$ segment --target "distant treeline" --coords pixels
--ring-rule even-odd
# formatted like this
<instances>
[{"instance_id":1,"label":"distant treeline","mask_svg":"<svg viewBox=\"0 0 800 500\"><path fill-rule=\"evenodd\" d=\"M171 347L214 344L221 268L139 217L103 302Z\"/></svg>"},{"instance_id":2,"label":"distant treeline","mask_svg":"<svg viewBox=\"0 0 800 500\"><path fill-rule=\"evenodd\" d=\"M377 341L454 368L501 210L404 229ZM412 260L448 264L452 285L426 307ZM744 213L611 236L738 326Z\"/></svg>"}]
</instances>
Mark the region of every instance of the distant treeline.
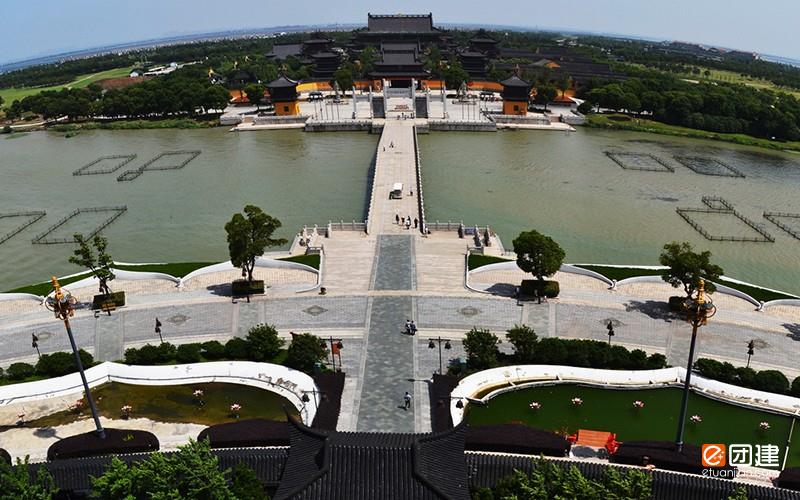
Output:
<instances>
[{"instance_id":1,"label":"distant treeline","mask_svg":"<svg viewBox=\"0 0 800 500\"><path fill-rule=\"evenodd\" d=\"M213 109L224 109L229 99L229 92L224 86L212 84L206 76L207 69L197 66L183 68L165 76L120 89L114 89L103 92L98 85L91 85L83 89L63 89L59 91L46 91L14 102L7 110L7 117L15 118L26 112L31 112L41 115L46 119L66 116L71 120L100 117L109 118L148 118L174 116L192 116Z\"/></svg>"},{"instance_id":2,"label":"distant treeline","mask_svg":"<svg viewBox=\"0 0 800 500\"><path fill-rule=\"evenodd\" d=\"M629 66L625 69L631 77L626 81L613 83L591 82L579 90L579 96L591 103L584 105L584 111L593 105L637 114L646 113L655 120L674 125L721 133L742 133L762 138L782 140L800 140L800 102L792 95L739 85L719 83L691 83L662 72Z\"/></svg>"}]
</instances>

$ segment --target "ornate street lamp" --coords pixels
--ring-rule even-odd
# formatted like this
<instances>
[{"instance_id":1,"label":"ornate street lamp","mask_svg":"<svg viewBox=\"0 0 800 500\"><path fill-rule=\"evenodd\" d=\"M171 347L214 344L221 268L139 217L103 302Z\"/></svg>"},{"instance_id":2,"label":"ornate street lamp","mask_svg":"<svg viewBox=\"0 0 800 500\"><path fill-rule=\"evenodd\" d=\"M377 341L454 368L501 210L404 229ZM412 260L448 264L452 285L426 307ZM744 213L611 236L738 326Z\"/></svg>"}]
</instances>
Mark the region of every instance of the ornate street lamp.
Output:
<instances>
[{"instance_id":1,"label":"ornate street lamp","mask_svg":"<svg viewBox=\"0 0 800 500\"><path fill-rule=\"evenodd\" d=\"M705 287L705 281L701 278L698 284L696 298L689 297L683 304L683 308L687 316L687 320L692 326L692 334L689 355L686 372L685 380L676 441L678 452L682 451L684 430L688 404L688 400L696 340L698 328L707 324L708 319L712 317L716 312L716 308L710 299L706 296Z\"/></svg>"},{"instance_id":2,"label":"ornate street lamp","mask_svg":"<svg viewBox=\"0 0 800 500\"><path fill-rule=\"evenodd\" d=\"M612 321L609 321L606 327L608 331L607 336L608 334L608 344L610 347L612 338L615 334L614 330L613 323Z\"/></svg>"},{"instance_id":3,"label":"ornate street lamp","mask_svg":"<svg viewBox=\"0 0 800 500\"><path fill-rule=\"evenodd\" d=\"M748 353L747 366L745 367L749 368L752 355L754 354L755 343L753 339L748 342L748 348L747 355Z\"/></svg>"},{"instance_id":4,"label":"ornate street lamp","mask_svg":"<svg viewBox=\"0 0 800 500\"><path fill-rule=\"evenodd\" d=\"M450 341L450 340L443 339L440 337L433 339L429 339L428 348L433 350L436 346L436 343L438 343L439 351L439 374L442 375L443 373L442 350L442 342L444 342L444 348L449 351L452 347Z\"/></svg>"},{"instance_id":5,"label":"ornate street lamp","mask_svg":"<svg viewBox=\"0 0 800 500\"><path fill-rule=\"evenodd\" d=\"M101 439L105 439L105 432L100 422L96 407L91 394L80 357L71 328L69 318L74 317L74 307L77 301L73 295L68 291L62 289L54 275L51 279L54 290L53 296L47 298L45 305L47 309L53 312L56 319L62 320L65 326L84 388L87 400L89 404L96 427L97 433Z\"/></svg>"}]
</instances>

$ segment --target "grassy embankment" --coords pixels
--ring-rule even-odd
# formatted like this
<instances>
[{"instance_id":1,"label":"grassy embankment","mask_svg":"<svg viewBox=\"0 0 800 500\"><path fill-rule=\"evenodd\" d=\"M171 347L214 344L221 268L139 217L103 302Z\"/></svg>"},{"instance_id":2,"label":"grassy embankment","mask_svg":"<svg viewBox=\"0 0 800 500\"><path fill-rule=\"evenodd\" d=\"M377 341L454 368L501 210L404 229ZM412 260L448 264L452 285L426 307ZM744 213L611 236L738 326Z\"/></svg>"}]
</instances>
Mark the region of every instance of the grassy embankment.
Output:
<instances>
[{"instance_id":1,"label":"grassy embankment","mask_svg":"<svg viewBox=\"0 0 800 500\"><path fill-rule=\"evenodd\" d=\"M154 129L198 129L218 126L217 120L182 118L166 118L168 119L148 120L121 120L105 122L90 121L55 125L47 128L47 130L58 132L64 132L68 133L83 130L131 130Z\"/></svg>"},{"instance_id":2,"label":"grassy embankment","mask_svg":"<svg viewBox=\"0 0 800 500\"><path fill-rule=\"evenodd\" d=\"M800 141L790 141L784 142L762 139L743 134L728 134L711 132L666 124L643 118L635 118L621 114L589 114L587 118L587 125L591 127L653 133L664 135L714 140L777 150L800 152Z\"/></svg>"},{"instance_id":3,"label":"grassy embankment","mask_svg":"<svg viewBox=\"0 0 800 500\"><path fill-rule=\"evenodd\" d=\"M197 269L211 265L217 262L179 262L177 263L131 265L114 265L115 269L130 271L149 272L156 272L166 274L180 278L185 276ZM28 293L41 296L47 295L52 289L51 283L49 281L16 288L8 291L8 293ZM320 264L320 255L300 255L277 260L282 260L300 263L318 269ZM68 278L59 279L60 285L68 285L85 278L92 274L87 272Z\"/></svg>"},{"instance_id":4,"label":"grassy embankment","mask_svg":"<svg viewBox=\"0 0 800 500\"><path fill-rule=\"evenodd\" d=\"M660 276L662 271L657 269L648 269L621 267L615 267L595 265L583 265L578 267L596 272L608 278L618 281L631 277L644 276ZM720 282L726 286L740 291L749 295L757 300L766 302L771 300L784 299L794 299L798 297L778 292L775 292L757 287L725 281ZM676 294L678 294L682 293L682 289L677 289Z\"/></svg>"},{"instance_id":5,"label":"grassy embankment","mask_svg":"<svg viewBox=\"0 0 800 500\"><path fill-rule=\"evenodd\" d=\"M129 75L133 67L129 67L118 68L91 74L81 75L71 82L65 84L59 85L40 87L15 87L0 89L0 96L5 101L5 105L9 105L15 100L20 100L28 96L37 94L44 91L55 90L60 90L64 88L84 88L97 81L110 78L117 78Z\"/></svg>"}]
</instances>

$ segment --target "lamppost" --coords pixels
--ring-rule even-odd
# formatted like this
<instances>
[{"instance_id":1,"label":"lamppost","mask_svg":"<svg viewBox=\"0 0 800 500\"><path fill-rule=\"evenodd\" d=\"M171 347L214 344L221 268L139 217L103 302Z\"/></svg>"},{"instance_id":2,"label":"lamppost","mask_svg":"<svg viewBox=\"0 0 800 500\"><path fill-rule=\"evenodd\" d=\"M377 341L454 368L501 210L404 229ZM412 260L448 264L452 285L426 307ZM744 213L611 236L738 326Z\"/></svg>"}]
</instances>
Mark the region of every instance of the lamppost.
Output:
<instances>
[{"instance_id":1,"label":"lamppost","mask_svg":"<svg viewBox=\"0 0 800 500\"><path fill-rule=\"evenodd\" d=\"M329 337L329 339L322 339L321 344L323 348L327 348L329 342L330 346L332 363L334 371L336 371L335 355L339 353L340 359L340 369L342 368L341 363L341 358L340 351L343 347L343 343L341 338L335 340L333 337Z\"/></svg>"},{"instance_id":2,"label":"lamppost","mask_svg":"<svg viewBox=\"0 0 800 500\"><path fill-rule=\"evenodd\" d=\"M710 299L706 296L705 287L705 281L701 278L698 284L696 298L689 297L683 304L683 308L687 315L687 320L692 326L692 334L684 386L676 440L677 449L681 453L683 445L683 439L687 410L691 376L698 328L707 324L707 320L713 316L716 312L716 308Z\"/></svg>"},{"instance_id":3,"label":"lamppost","mask_svg":"<svg viewBox=\"0 0 800 500\"><path fill-rule=\"evenodd\" d=\"M429 339L428 348L433 350L436 346L436 343L438 343L439 351L439 374L441 375L443 374L442 351L442 342L444 342L444 348L449 351L452 347L449 340L438 337L434 339Z\"/></svg>"},{"instance_id":4,"label":"lamppost","mask_svg":"<svg viewBox=\"0 0 800 500\"><path fill-rule=\"evenodd\" d=\"M54 313L55 318L63 321L75 358L77 367L80 374L86 395L92 414L96 426L97 434L101 439L105 439L105 432L100 422L96 407L88 385L81 359L74 338L71 328L69 318L74 316L74 306L77 301L70 292L62 289L54 275L51 279L54 290L53 296L48 298L45 303L47 309Z\"/></svg>"},{"instance_id":5,"label":"lamppost","mask_svg":"<svg viewBox=\"0 0 800 500\"><path fill-rule=\"evenodd\" d=\"M537 298L538 304L542 304L543 282L540 275L539 277L538 284L541 285L536 288ZM536 256L537 260L537 268L541 273L542 261L542 257L543 257L540 251Z\"/></svg>"},{"instance_id":6,"label":"lamppost","mask_svg":"<svg viewBox=\"0 0 800 500\"><path fill-rule=\"evenodd\" d=\"M754 340L750 340L748 343L748 352L747 350L748 358L746 367L749 368L752 355L754 354L754 349L755 345Z\"/></svg>"},{"instance_id":7,"label":"lamppost","mask_svg":"<svg viewBox=\"0 0 800 500\"><path fill-rule=\"evenodd\" d=\"M154 330L156 334L158 334L161 343L163 344L163 338L161 328L162 324L156 316L155 321L155 326Z\"/></svg>"},{"instance_id":8,"label":"lamppost","mask_svg":"<svg viewBox=\"0 0 800 500\"><path fill-rule=\"evenodd\" d=\"M38 336L34 333L32 333L32 348L36 349L38 357L41 358L41 354L38 345Z\"/></svg>"},{"instance_id":9,"label":"lamppost","mask_svg":"<svg viewBox=\"0 0 800 500\"><path fill-rule=\"evenodd\" d=\"M608 344L610 347L612 338L615 334L614 330L613 323L612 321L609 321L606 328L607 328L608 332Z\"/></svg>"}]
</instances>

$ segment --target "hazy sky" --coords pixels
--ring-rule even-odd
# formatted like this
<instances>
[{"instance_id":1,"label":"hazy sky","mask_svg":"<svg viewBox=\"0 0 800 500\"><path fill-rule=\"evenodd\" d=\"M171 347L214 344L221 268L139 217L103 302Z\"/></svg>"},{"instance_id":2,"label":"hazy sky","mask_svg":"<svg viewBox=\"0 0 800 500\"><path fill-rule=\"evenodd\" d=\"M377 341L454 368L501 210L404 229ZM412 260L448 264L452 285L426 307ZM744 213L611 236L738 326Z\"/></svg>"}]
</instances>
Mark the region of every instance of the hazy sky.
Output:
<instances>
[{"instance_id":1,"label":"hazy sky","mask_svg":"<svg viewBox=\"0 0 800 500\"><path fill-rule=\"evenodd\" d=\"M500 2L479 2L447 0L364 1L360 0L328 1L311 0L299 1L258 0L249 2L216 0L2 0L3 21L0 30L0 63L72 50L174 35L244 28L327 23L366 23L367 13L434 13L434 22L501 24L539 28L556 28L616 33L695 42L748 50L800 59L800 40L796 28L800 15L800 2L796 0L777 0L757 2L741 0L579 0L564 1L518 0Z\"/></svg>"}]
</instances>

